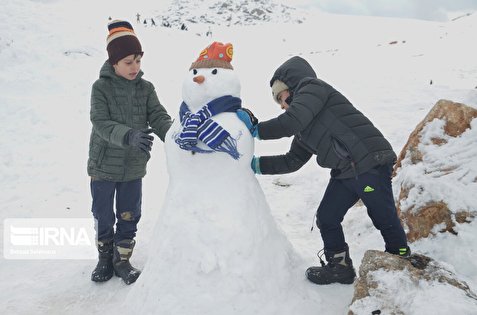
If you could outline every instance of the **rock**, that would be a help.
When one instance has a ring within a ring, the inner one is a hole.
[[[456,137],[461,134],[467,129],[470,128],[470,121],[477,116],[477,110],[466,105],[446,100],[439,100],[421,122],[417,126],[411,134],[406,144],[399,155],[395,170],[401,166],[401,162],[408,153],[410,153],[412,161],[415,165],[416,162],[422,161],[422,157],[417,148],[419,143],[420,134],[424,126],[435,119],[442,119],[446,121],[445,129],[445,133],[452,137]]]
[[[410,136],[399,156],[393,173],[394,179],[395,196],[398,196],[397,207],[398,211],[407,231],[408,238],[411,242],[423,237],[427,237],[438,232],[449,232],[457,234],[455,227],[457,223],[470,222],[477,214],[476,207],[467,202],[470,193],[477,193],[477,167],[473,157],[466,153],[470,145],[475,145],[477,122],[472,120],[477,116],[477,110],[466,105],[444,100],[440,100],[417,126]],[[472,123],[475,127],[471,128]]]
[[[409,258],[404,258],[384,252],[369,249],[364,256],[359,271],[359,276],[354,285],[355,291],[348,315],[368,314],[379,311],[383,314],[424,314],[425,309],[418,310],[419,305],[427,310],[438,309],[444,304],[446,308],[455,308],[457,315],[460,306],[463,311],[470,307],[477,306],[477,296],[464,281],[457,279],[456,275],[445,269],[442,265],[431,258],[420,254],[412,254]],[[439,292],[444,291],[449,293],[449,297],[453,293],[466,295],[468,304],[461,301],[444,301],[441,296],[431,294],[435,291]],[[467,305],[448,305],[461,303]],[[423,300],[427,303],[422,305]],[[431,310],[428,314],[434,313]]]

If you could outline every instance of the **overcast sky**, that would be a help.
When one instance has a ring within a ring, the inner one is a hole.
[[[438,21],[446,21],[461,14],[477,11],[477,0],[291,0],[290,4],[294,3],[306,6],[313,5],[326,12],[341,14],[383,16],[392,17],[413,18]]]

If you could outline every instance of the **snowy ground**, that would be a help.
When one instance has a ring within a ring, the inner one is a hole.
[[[340,90],[382,130],[398,153],[412,130],[438,100],[444,98],[477,107],[477,69],[475,35],[477,28],[477,14],[446,23],[399,19],[341,16],[316,13],[314,20],[301,25],[270,25],[241,28],[213,28],[213,37],[198,36],[192,27],[188,32],[158,28],[146,28],[138,24],[136,29],[145,51],[143,62],[144,77],[155,84],[160,99],[171,114],[177,111],[181,98],[181,82],[191,63],[205,46],[214,40],[234,43],[233,64],[241,79],[243,105],[253,110],[259,119],[269,119],[281,111],[272,101],[268,82],[275,68],[292,55],[301,55],[311,63],[320,77]],[[92,1],[55,1],[3,0],[0,15],[0,118],[1,123],[0,146],[0,219],[15,218],[90,218],[89,179],[86,174],[87,149],[90,131],[89,112],[90,89],[106,57],[105,44],[107,16],[135,21],[136,8],[119,1],[116,5],[97,5]],[[107,314],[112,305],[121,305],[130,289],[116,277],[101,286],[91,282],[90,273],[96,262],[89,260],[4,260],[2,247],[0,261],[0,289],[4,294],[0,304],[0,314]],[[317,264],[315,254],[322,246],[318,229],[310,233],[314,213],[328,181],[328,170],[320,170],[312,160],[297,173],[284,176],[260,176],[259,180],[277,222],[306,263]],[[412,248],[444,263],[477,291],[477,226],[475,222],[457,227],[458,235],[442,235],[412,244]],[[141,269],[145,264],[155,219],[160,210],[168,181],[163,144],[156,139],[144,184],[143,212],[133,262]],[[362,206],[350,210],[343,225],[356,267],[367,249],[383,249],[381,235],[374,229]],[[353,292],[353,286],[335,285],[321,287],[310,285],[323,302],[317,314],[345,314]],[[290,140],[256,142],[256,155],[286,153]],[[156,8],[142,5],[142,9],[154,16]]]

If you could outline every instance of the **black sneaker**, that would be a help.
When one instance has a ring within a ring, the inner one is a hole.
[[[411,254],[411,250],[408,245],[405,247],[401,247],[396,249],[390,249],[386,248],[385,252],[387,252],[405,258],[409,257]]]
[[[399,256],[404,257],[409,257],[411,255],[411,251],[409,246],[407,246],[403,248],[399,248]]]

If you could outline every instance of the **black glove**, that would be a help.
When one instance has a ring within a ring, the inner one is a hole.
[[[126,133],[125,138],[125,143],[128,145],[136,147],[142,150],[147,153],[152,149],[153,140],[153,136],[149,135],[149,134],[153,132],[153,129],[142,129],[144,130],[131,129]]]

